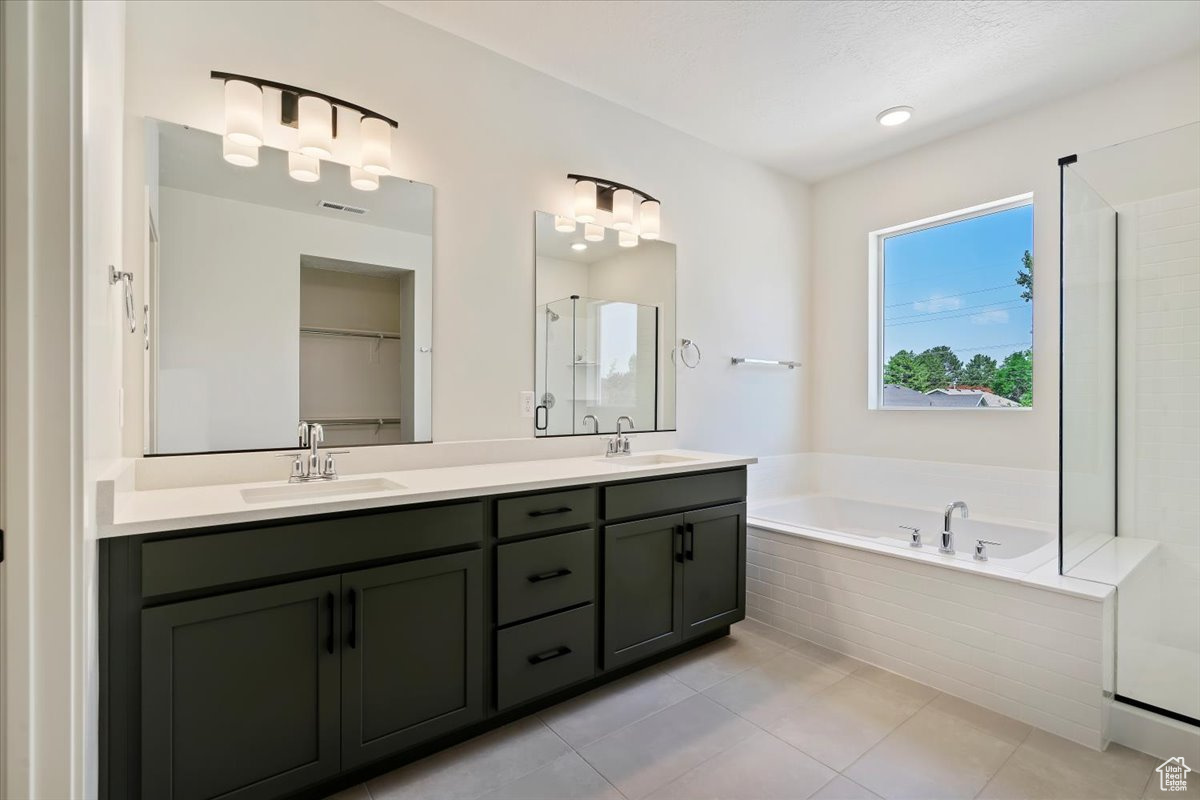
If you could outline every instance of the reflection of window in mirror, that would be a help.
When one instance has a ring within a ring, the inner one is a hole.
[[[600,383],[599,404],[603,406],[631,409],[636,405],[636,380],[638,361],[637,307],[633,304],[615,302],[602,305],[599,316],[599,355],[597,359],[601,377]]]

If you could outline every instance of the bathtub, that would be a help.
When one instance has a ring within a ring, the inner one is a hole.
[[[1032,525],[963,518],[956,511],[952,523],[956,553],[951,556],[937,552],[944,521],[943,509],[896,506],[824,495],[804,495],[752,504],[749,513],[749,524],[756,527],[866,549],[886,548],[882,552],[973,571],[999,571],[1022,576],[1057,557],[1057,543],[1054,531]],[[973,559],[976,541],[982,539],[1000,544],[987,546],[989,558],[985,563]],[[919,528],[923,543],[921,548],[911,547],[911,532],[903,526]]]

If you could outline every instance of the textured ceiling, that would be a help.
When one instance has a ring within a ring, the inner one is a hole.
[[[388,6],[735,153],[809,180],[827,176],[1166,60],[1200,46],[1200,2],[1193,0],[1092,1],[962,0],[958,2],[826,0],[802,2],[620,0],[380,0]],[[899,128],[884,129],[873,120],[880,109],[899,104],[915,106],[914,120]]]

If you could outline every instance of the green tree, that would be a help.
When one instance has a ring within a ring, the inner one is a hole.
[[[884,375],[884,383],[914,388],[913,384],[916,378],[916,365],[914,353],[907,350],[900,350],[891,356],[885,366]]]
[[[1020,296],[1027,302],[1031,302],[1033,298],[1033,260],[1030,251],[1026,250],[1022,258],[1022,266],[1018,271],[1015,281],[1023,290]]]
[[[1032,406],[1032,350],[1013,352],[1005,359],[996,372],[992,387],[996,394],[1018,402],[1023,406]]]
[[[934,388],[943,388],[948,387],[958,382],[962,366],[961,361],[948,346],[942,345],[927,349],[917,357],[918,373],[924,372],[925,384],[919,391],[927,391]]]
[[[965,365],[959,375],[959,381],[962,385],[971,386],[980,386],[992,388],[997,368],[997,361],[988,355],[976,353]]]

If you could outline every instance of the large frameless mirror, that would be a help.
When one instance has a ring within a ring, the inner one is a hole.
[[[291,178],[287,151],[260,147],[253,166],[236,166],[223,158],[221,135],[149,119],[146,124],[147,225],[146,452],[167,454],[296,447],[299,422],[322,423],[326,446],[409,443],[431,440],[433,187],[398,178],[382,176],[374,192],[352,187],[349,167],[333,162],[319,163],[319,180]]]
[[[536,436],[585,435],[616,432],[618,418],[628,416],[635,431],[675,430],[675,245],[659,240],[638,239],[633,247],[619,246],[617,231],[588,225],[591,237],[585,238],[583,225],[560,230],[552,213],[535,213],[536,258],[535,279],[535,348]]]

